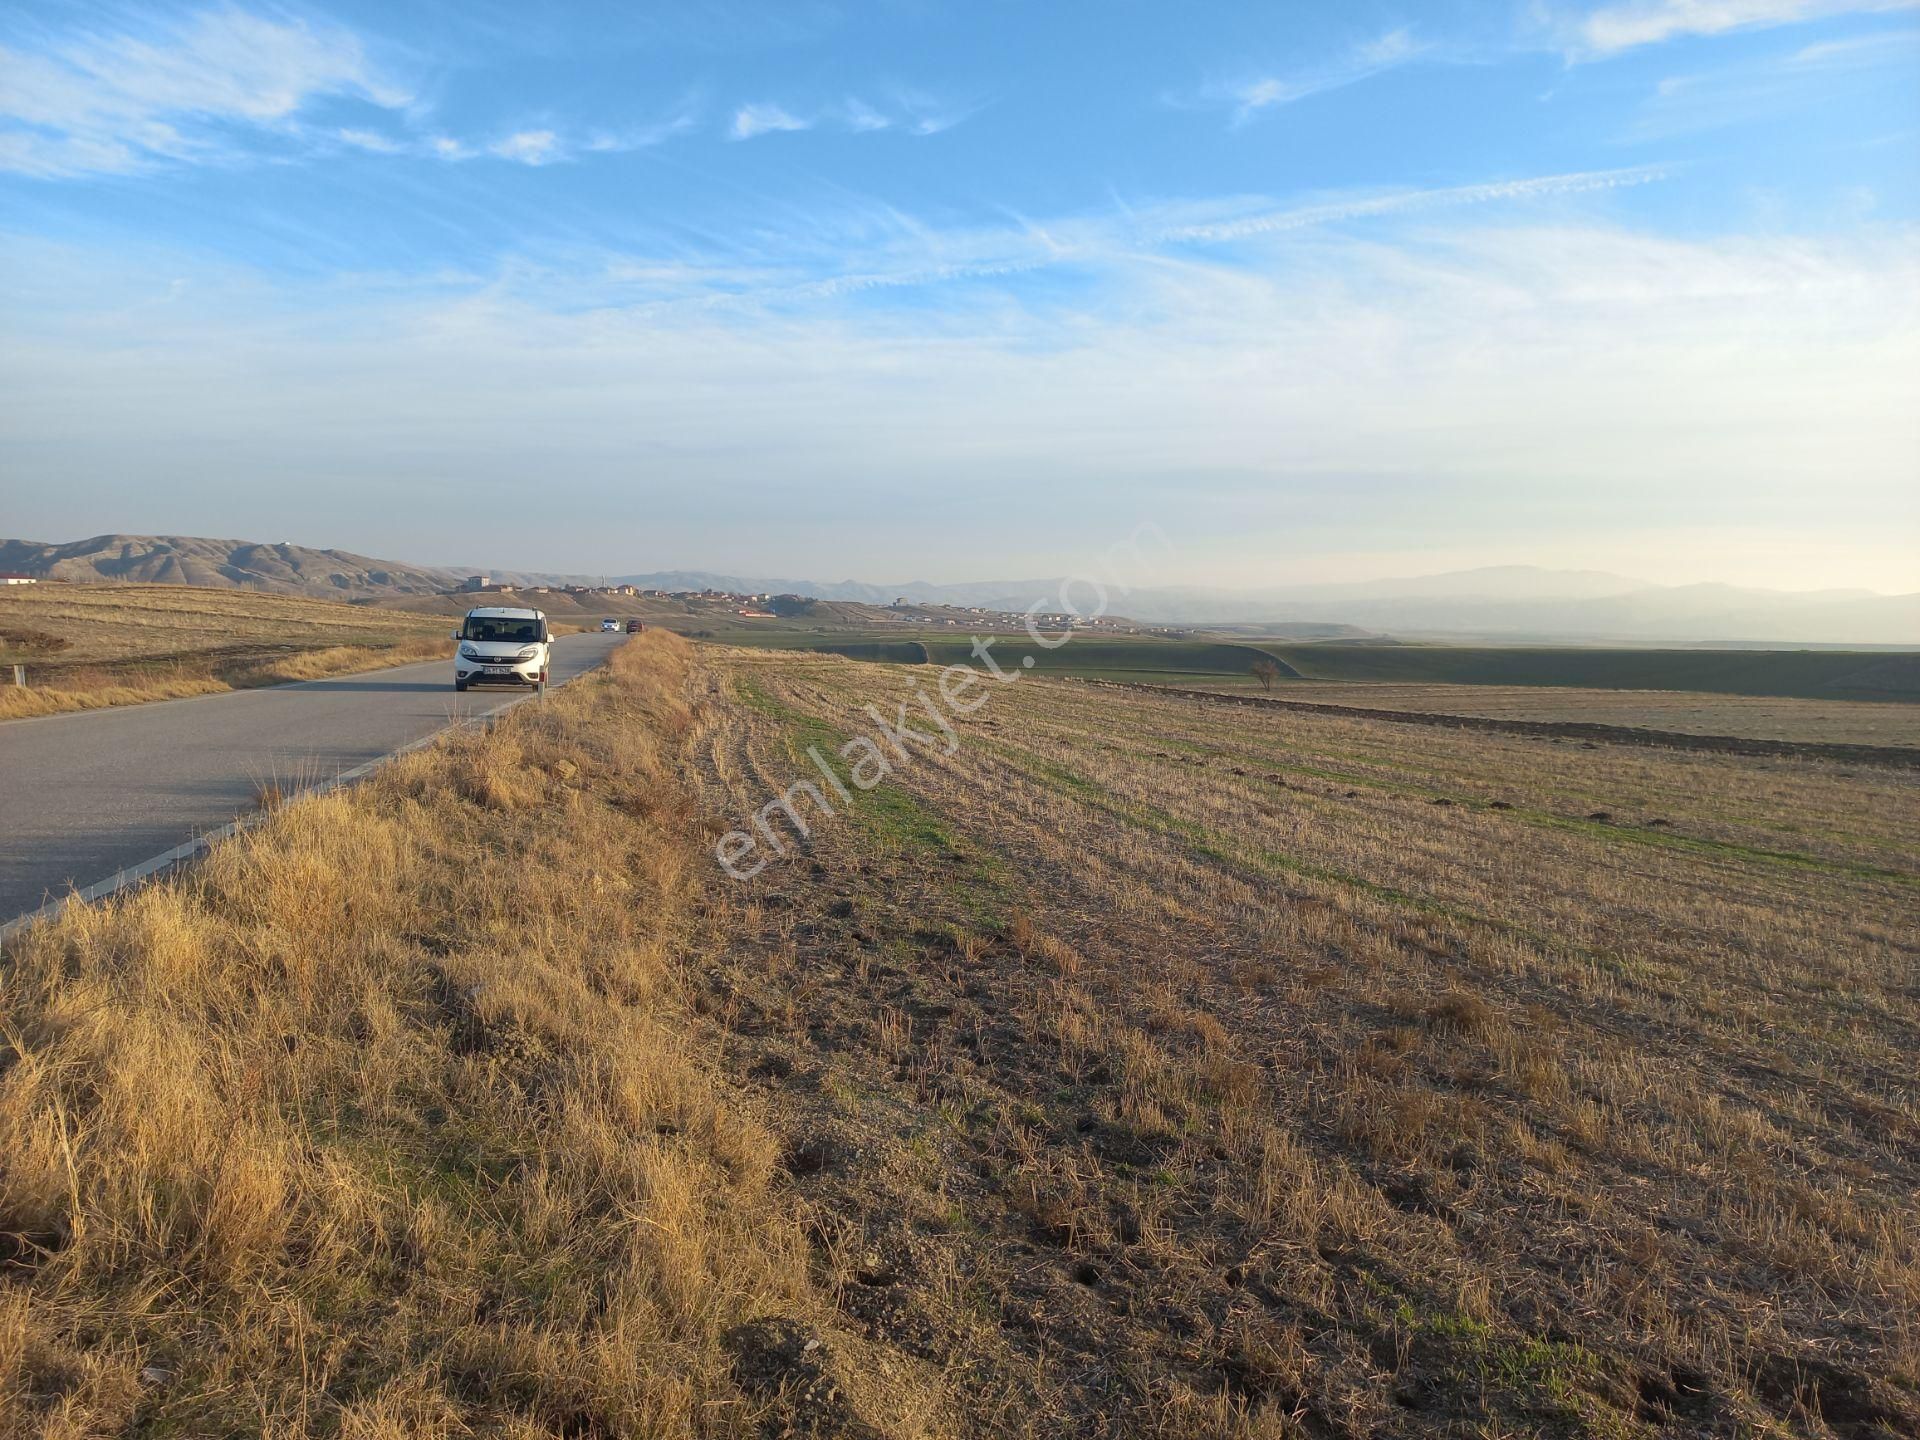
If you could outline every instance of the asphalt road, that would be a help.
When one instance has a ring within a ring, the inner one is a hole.
[[[158,855],[256,808],[256,786],[268,781],[289,789],[315,784],[390,753],[461,718],[488,714],[526,692],[490,687],[455,694],[450,659],[284,686],[0,723],[0,924]],[[557,638],[550,673],[557,684],[600,664],[624,636],[594,632]]]

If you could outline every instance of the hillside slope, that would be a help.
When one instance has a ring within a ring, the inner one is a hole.
[[[453,572],[374,559],[335,549],[315,549],[285,542],[272,544],[215,538],[108,534],[66,544],[0,539],[0,566],[48,579],[80,583],[115,582],[186,584],[211,587],[263,589],[280,593],[340,597],[438,593],[456,582]]]

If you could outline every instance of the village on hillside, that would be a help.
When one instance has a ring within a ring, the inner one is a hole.
[[[1051,631],[1089,629],[1117,635],[1175,633],[1170,627],[1145,627],[1123,617],[1080,615],[1063,611],[1018,612],[913,601],[903,595],[887,606],[824,600],[796,593],[738,592],[711,588],[674,590],[642,587],[630,583],[518,585],[477,573],[469,576],[455,594],[543,597],[561,595],[583,605],[599,598],[677,603],[691,609],[721,610],[746,619],[788,620],[814,616],[825,619],[998,630],[1023,627],[1030,621]]]

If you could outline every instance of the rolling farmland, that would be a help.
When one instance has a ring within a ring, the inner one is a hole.
[[[14,1058],[0,1076],[0,1264],[0,1396],[24,1413],[110,1430],[136,1414],[179,1434],[293,1425],[317,1413],[346,1433],[1035,1436],[1904,1434],[1920,1423],[1920,1097],[1910,1059],[1920,1038],[1920,776],[1912,771],[1438,730],[1020,674],[935,722],[938,670],[807,653],[697,647],[655,632],[546,703],[399,761],[360,790],[285,808],[190,872],[8,939],[0,1004]],[[849,764],[863,738],[887,771],[870,789]]]

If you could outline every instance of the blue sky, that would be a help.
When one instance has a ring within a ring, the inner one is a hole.
[[[418,561],[622,572],[678,566],[884,580],[1060,573],[1149,521],[1173,540],[1170,580],[1253,585],[1516,562],[1608,568],[1658,579],[1920,590],[1920,7],[1895,0],[1622,0],[1618,3],[834,4],[115,6],[15,1],[0,30],[0,533],[58,540],[116,529],[284,538]]]

